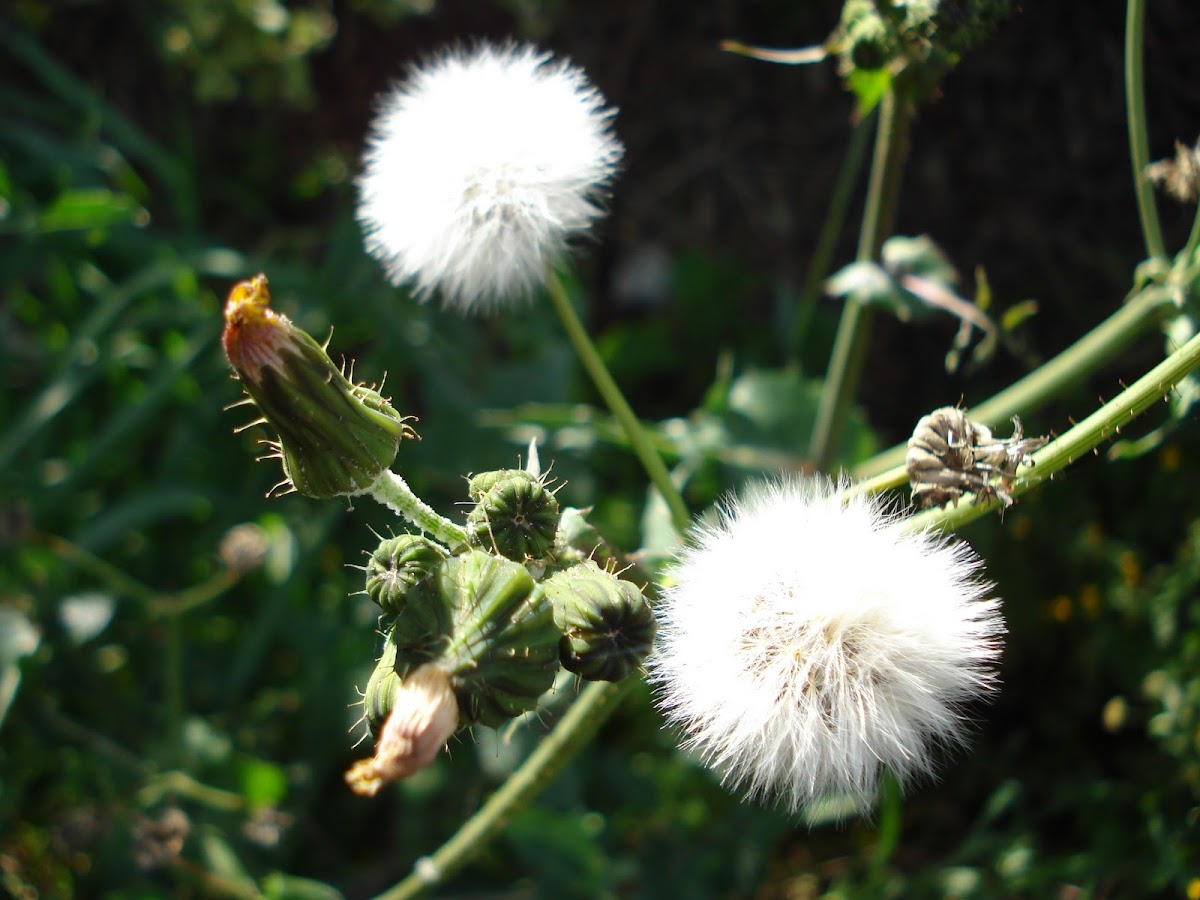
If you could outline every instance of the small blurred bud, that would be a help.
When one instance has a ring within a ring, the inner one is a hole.
[[[399,614],[404,607],[408,591],[416,584],[431,574],[446,557],[446,552],[440,545],[421,535],[404,534],[382,541],[371,555],[367,565],[365,591],[387,614]]]
[[[294,817],[272,806],[256,808],[241,826],[242,834],[251,842],[266,848],[274,848],[279,845],[285,833],[294,823]]]
[[[266,556],[268,545],[268,539],[265,530],[253,523],[242,523],[228,530],[222,538],[217,552],[225,567],[237,576],[254,570],[262,565]]]
[[[346,773],[345,780],[356,794],[373,797],[386,784],[406,777],[428,766],[436,757],[458,726],[459,720],[458,706],[447,672],[433,663],[423,665],[410,674],[396,690],[392,709],[379,734],[374,757],[356,762]]]
[[[555,621],[563,635],[560,644],[560,657],[564,667],[588,680],[618,681],[638,668],[651,649],[656,631],[656,623],[651,607],[637,586],[601,569],[594,562],[588,561],[557,573],[540,584],[539,589],[552,603]]]
[[[131,832],[134,844],[133,852],[135,864],[142,870],[153,870],[163,868],[179,856],[190,832],[191,822],[186,813],[176,806],[165,808],[156,820],[141,816],[134,824]]]
[[[511,560],[519,561],[544,559],[553,552],[558,522],[559,504],[543,480],[523,470],[504,470],[500,472],[480,474],[471,479],[468,490],[477,501],[467,520],[468,541],[474,546],[493,551]]]
[[[250,398],[260,408],[265,422],[275,429],[280,438],[274,446],[293,489],[309,497],[322,498],[359,493],[368,489],[394,461],[401,439],[416,436],[405,420],[378,392],[366,386],[351,384],[312,336],[295,327],[288,318],[269,309],[270,296],[265,274],[235,284],[226,303],[222,343],[227,357]]]

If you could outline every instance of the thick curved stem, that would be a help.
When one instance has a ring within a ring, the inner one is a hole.
[[[385,471],[366,493],[423,531],[452,549],[467,544],[467,536],[464,528],[440,515],[416,495],[401,476],[391,471]]]

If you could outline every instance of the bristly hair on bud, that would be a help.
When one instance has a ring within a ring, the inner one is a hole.
[[[964,704],[993,690],[1003,627],[998,600],[987,598],[991,586],[979,578],[981,562],[969,546],[930,532],[911,534],[879,502],[819,478],[763,484],[725,505],[715,522],[697,528],[691,545],[681,552],[661,605],[658,642],[648,664],[662,710],[683,731],[683,744],[752,798],[776,800],[793,813],[831,795],[846,795],[861,809],[873,804],[881,771],[887,767],[900,779],[934,773],[934,749],[964,743]]]
[[[525,299],[545,281],[570,239],[583,234],[603,212],[600,204],[625,150],[610,130],[613,111],[581,70],[530,45],[478,45],[471,49],[453,48],[411,70],[407,78],[382,97],[365,152],[357,212],[369,253],[381,262],[393,284],[411,283],[420,300],[439,292],[445,304],[464,312],[488,311]]]

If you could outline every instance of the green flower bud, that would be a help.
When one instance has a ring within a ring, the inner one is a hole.
[[[463,720],[495,726],[535,707],[538,699],[551,685],[558,666],[559,633],[550,606],[540,594],[535,594],[533,580],[523,565],[475,549],[441,562],[432,577],[420,582],[410,592],[407,607],[396,619],[389,637],[397,647],[397,666],[403,675],[411,668],[430,662],[448,673]]]
[[[383,540],[371,555],[367,564],[365,590],[369,597],[380,606],[384,613],[393,615],[401,612],[405,606],[408,592],[412,587],[431,574],[448,555],[440,545],[423,535],[403,534]]]
[[[469,490],[483,490],[467,520],[468,541],[473,546],[491,550],[509,559],[521,562],[547,558],[554,549],[559,510],[557,501],[542,479],[522,470],[508,470],[502,473],[484,473],[472,479]],[[494,474],[502,477],[491,479]]]
[[[286,481],[298,492],[316,499],[359,493],[369,489],[394,460],[402,439],[416,435],[403,418],[376,390],[349,382],[320,345],[286,317],[269,309],[270,296],[264,274],[234,285],[227,299],[222,343],[227,357],[251,400],[262,411],[262,420],[276,430],[279,440],[272,445],[283,464]]]
[[[637,586],[601,569],[594,562],[588,561],[554,574],[539,585],[539,591],[547,597],[553,608],[555,622],[561,630],[560,657],[564,667],[586,679],[601,681],[618,681],[638,668],[651,648],[656,630],[656,621],[648,602]]]
[[[468,482],[468,496],[474,502],[478,503],[488,491],[499,482],[512,477],[533,477],[530,473],[520,469],[504,469],[480,473],[471,477]]]

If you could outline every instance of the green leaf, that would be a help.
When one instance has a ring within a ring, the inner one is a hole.
[[[264,878],[261,883],[263,896],[269,900],[342,900],[343,895],[329,884],[319,881],[281,873],[272,873]]]
[[[213,874],[246,890],[253,891],[255,883],[231,844],[216,829],[205,829],[200,836],[199,844],[205,867]]]
[[[245,758],[240,760],[238,766],[241,792],[250,808],[255,809],[277,805],[287,796],[288,782],[285,772],[280,766],[261,759]]]
[[[125,224],[145,224],[149,214],[128,195],[116,193],[104,188],[68,189],[55,199],[42,213],[37,230],[44,233],[50,232],[105,228]]]
[[[856,114],[860,117],[864,117],[875,109],[891,85],[892,77],[888,70],[884,68],[870,70],[855,68],[847,77],[848,86],[856,98]]]

